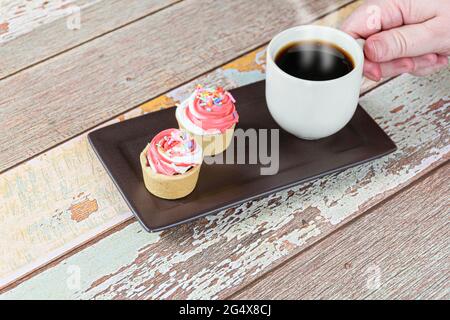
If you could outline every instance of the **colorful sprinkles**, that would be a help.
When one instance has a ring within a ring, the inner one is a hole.
[[[235,104],[235,100],[232,95],[221,87],[220,86],[214,89],[210,88],[206,88],[199,84],[197,85],[195,93],[196,97],[199,101],[199,106],[205,108],[208,112],[212,111],[211,107],[216,106],[221,107],[226,97],[228,97]]]
[[[164,136],[162,142],[161,140],[155,145],[170,156],[185,152],[189,153],[194,146],[193,138],[187,136],[187,135],[184,131],[180,131],[179,137],[174,136],[174,132],[169,136]],[[176,153],[174,147],[177,149]]]

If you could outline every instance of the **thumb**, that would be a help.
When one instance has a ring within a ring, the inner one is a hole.
[[[364,52],[367,58],[375,62],[385,62],[404,57],[413,57],[423,55],[432,52],[439,52],[439,38],[434,35],[432,31],[433,29],[425,23],[412,25],[407,25],[378,33],[371,36],[367,39],[364,48]]]
[[[384,30],[389,30],[407,24],[418,24],[430,20],[436,16],[436,7],[445,7],[441,4],[437,6],[428,2],[430,1],[420,0],[367,0],[361,5],[345,20],[341,26],[343,31],[348,33],[355,38],[362,38],[366,39],[372,35]]]

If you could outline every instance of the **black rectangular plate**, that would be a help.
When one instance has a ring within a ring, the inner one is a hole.
[[[156,197],[149,193],[144,186],[139,158],[140,153],[151,139],[159,132],[167,128],[176,127],[175,108],[166,109],[105,127],[92,132],[88,136],[90,142],[97,155],[132,211],[147,231],[159,231],[210,214],[216,213],[222,210],[299,184],[314,179],[358,165],[393,152],[396,148],[395,144],[365,111],[359,105],[350,123],[337,133],[329,137],[314,141],[301,140],[281,129],[273,120],[267,108],[265,97],[265,83],[263,81],[232,90],[232,94],[236,98],[240,121],[237,127],[244,129],[280,129],[279,172],[275,175],[260,175],[260,169],[264,165],[246,164],[202,165],[197,186],[191,194],[179,200],[164,200]]]

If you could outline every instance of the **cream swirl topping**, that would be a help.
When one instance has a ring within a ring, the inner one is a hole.
[[[214,88],[205,88],[199,85],[189,99],[177,107],[177,117],[183,121],[183,125],[190,131],[196,134],[213,134],[222,133],[229,129],[238,122],[239,117],[235,107],[235,100],[231,94],[220,87]]]
[[[194,166],[202,163],[202,153],[201,146],[197,144],[191,135],[185,131],[177,129],[166,129],[155,136],[150,143],[147,153],[147,161],[152,170],[156,173],[167,175],[185,174],[185,173]]]

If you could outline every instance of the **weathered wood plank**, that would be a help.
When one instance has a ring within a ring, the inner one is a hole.
[[[407,75],[401,76],[370,92],[361,99],[361,103],[398,145],[398,151],[381,159],[276,194],[271,197],[251,202],[190,224],[155,234],[146,234],[136,222],[132,224],[55,265],[5,293],[1,298],[96,298],[100,299],[121,298],[221,298],[226,297],[267,271],[321,239],[390,195],[396,192],[448,159],[450,150],[449,93],[450,73],[448,69],[427,78],[417,78]],[[80,272],[79,286],[66,286],[73,267]]]
[[[128,209],[95,157],[90,151],[85,135],[81,135],[0,176],[0,190],[5,196],[0,202],[0,212],[6,212],[5,218],[0,221],[0,234],[7,235],[4,242],[0,242],[0,270],[1,286],[41,266],[51,260],[84,243],[90,239],[131,217]],[[256,50],[186,85],[130,111],[107,123],[112,123],[171,106],[187,97],[197,83],[209,83],[220,84],[227,88],[233,88],[264,79],[265,61],[265,47]],[[347,16],[360,3],[354,3],[316,22],[335,26]],[[85,218],[81,221],[73,220],[72,208],[83,208]],[[373,87],[373,82],[365,82],[363,90]]]
[[[2,59],[0,66],[0,79],[79,45],[125,25],[180,1],[181,0],[155,0],[151,1],[129,0],[110,0],[106,1],[98,0],[38,0],[36,1],[10,0],[0,8],[0,26],[3,26],[3,32],[0,30],[0,55]]]
[[[72,11],[67,9],[72,6],[80,8],[81,7],[86,8],[97,0],[36,0],[32,1],[22,0],[2,0],[0,4],[0,44],[3,44],[20,36],[28,33],[43,25],[50,23],[60,18],[68,16]]]
[[[449,180],[450,174],[450,165],[446,165],[406,190],[401,192],[368,214],[338,231],[300,255],[243,290],[232,298],[239,299],[407,299],[441,299],[448,294],[449,273],[448,254],[450,247],[449,213],[450,203],[448,197],[450,190]]]
[[[273,1],[269,0],[247,1],[224,0],[219,2],[212,0],[187,0],[175,5],[90,42],[0,81],[0,171],[10,167],[92,127],[206,72],[266,42],[276,33],[290,26],[310,21],[340,5],[351,2],[347,0],[332,1],[326,0],[297,1],[293,0]]]

